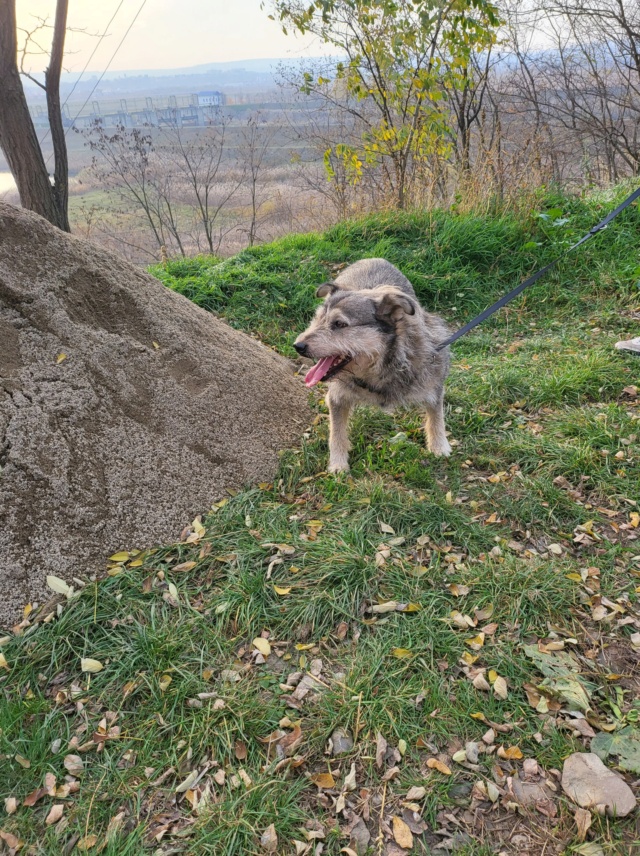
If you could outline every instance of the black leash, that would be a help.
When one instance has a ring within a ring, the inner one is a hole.
[[[612,211],[575,244],[570,247],[554,260],[533,274],[511,291],[466,324],[450,337],[435,348],[439,351],[447,347],[469,332],[511,301],[554,267],[570,253],[598,233],[607,227],[610,222],[637,199],[640,195],[640,186],[616,208]]]

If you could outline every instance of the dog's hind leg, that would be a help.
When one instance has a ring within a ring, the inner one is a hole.
[[[350,412],[352,408],[351,403],[340,399],[334,400],[330,390],[327,396],[330,418],[329,459],[328,471],[332,473],[345,472],[349,470],[348,454],[350,449],[348,434],[348,424]]]
[[[446,436],[443,404],[444,392],[442,389],[439,394],[433,400],[425,402],[425,434],[429,451],[438,456],[449,456],[452,450]]]

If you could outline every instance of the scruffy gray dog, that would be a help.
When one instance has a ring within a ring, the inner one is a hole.
[[[326,398],[330,413],[329,472],[349,471],[348,418],[353,405],[375,405],[389,411],[401,406],[417,405],[425,408],[425,432],[429,450],[436,455],[447,456],[452,452],[445,433],[443,406],[444,384],[450,365],[449,348],[436,352],[435,347],[447,338],[450,332],[442,319],[425,311],[419,304],[412,285],[400,271],[385,259],[364,259],[346,268],[333,283],[325,283],[318,288],[317,295],[326,299],[318,309],[308,329],[293,344],[299,354],[319,361],[306,373],[305,384],[311,388],[321,381],[331,381]]]

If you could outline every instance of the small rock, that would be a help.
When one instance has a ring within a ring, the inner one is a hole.
[[[538,775],[539,771],[538,765],[536,760],[531,758],[526,758],[523,763],[523,773],[526,778],[530,778]]]
[[[331,735],[331,754],[336,756],[348,753],[353,749],[354,743],[353,739],[349,732],[345,728],[337,727]]]
[[[565,760],[562,775],[562,787],[566,794],[576,803],[583,808],[592,808],[603,807],[608,816],[624,817],[636,808],[636,799],[633,793],[622,777],[607,768],[598,756],[592,753],[574,753]]]

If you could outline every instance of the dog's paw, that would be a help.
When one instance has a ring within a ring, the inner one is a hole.
[[[448,457],[451,455],[452,449],[448,441],[445,441],[436,445],[429,447],[429,451],[434,455],[438,457]]]
[[[330,463],[327,469],[328,472],[332,474],[344,473],[348,473],[350,469],[348,462],[340,462],[338,463]]]

